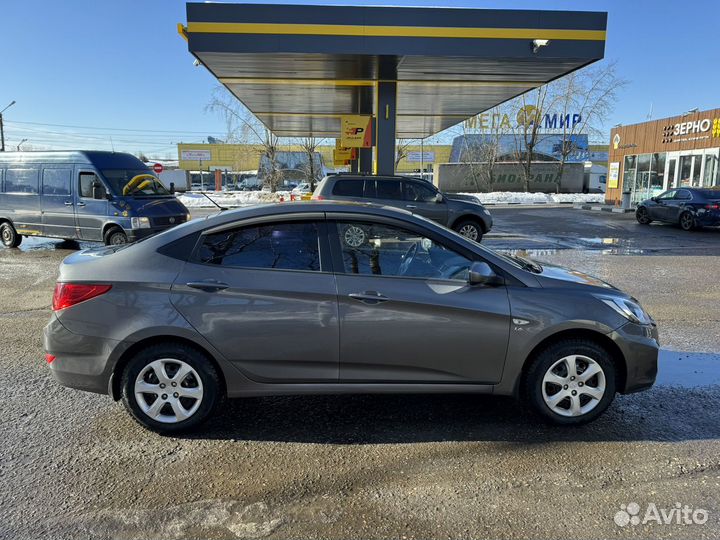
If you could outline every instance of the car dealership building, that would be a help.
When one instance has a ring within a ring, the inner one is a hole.
[[[698,187],[709,187],[720,186],[720,108],[706,111],[690,111],[682,115],[626,126],[618,126],[612,129],[610,136],[609,163],[606,197],[606,203],[615,204],[621,202],[623,193],[630,193],[631,202],[635,204],[671,188],[683,186]]]

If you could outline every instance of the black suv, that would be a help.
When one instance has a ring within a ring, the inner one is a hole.
[[[312,198],[320,200],[342,200],[375,203],[405,209],[430,219],[450,228],[476,242],[480,242],[483,235],[491,229],[493,221],[490,213],[475,197],[441,193],[431,184],[424,180],[400,176],[376,176],[357,174],[338,174],[325,177],[317,187]]]

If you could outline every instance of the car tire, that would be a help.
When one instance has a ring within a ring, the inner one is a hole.
[[[106,245],[122,245],[128,243],[128,238],[125,232],[121,228],[117,227],[112,227],[105,232],[104,241]]]
[[[0,224],[0,239],[5,247],[14,248],[18,247],[22,241],[22,236],[18,234],[16,230],[12,224],[7,222]]]
[[[696,226],[694,216],[690,212],[686,211],[680,215],[679,220],[679,224],[682,230],[687,231],[692,231]]]
[[[473,220],[466,219],[460,221],[454,225],[453,229],[461,235],[478,243],[482,242],[483,232],[483,228],[479,223]]]
[[[161,434],[173,434],[188,431],[200,425],[212,414],[223,397],[220,377],[212,362],[202,352],[186,344],[174,343],[165,343],[147,346],[131,358],[124,368],[121,378],[121,398],[127,411],[139,424],[148,429]]]
[[[652,221],[652,220],[646,207],[640,206],[636,211],[636,219],[640,225],[649,225]]]
[[[616,392],[616,370],[611,355],[601,346],[591,340],[579,339],[566,339],[552,344],[541,351],[533,360],[525,375],[523,394],[534,411],[548,422],[561,425],[579,425],[587,423],[599,417],[610,405]],[[575,375],[570,368],[575,365]],[[594,374],[588,374],[589,369],[593,370]]]

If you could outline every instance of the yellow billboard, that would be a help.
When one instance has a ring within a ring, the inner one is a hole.
[[[360,148],[367,148],[372,147],[372,116],[364,115],[343,115],[341,118],[341,137],[340,144],[343,147]]]

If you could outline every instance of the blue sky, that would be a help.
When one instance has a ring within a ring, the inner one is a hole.
[[[204,68],[194,68],[185,43],[177,34],[176,23],[185,21],[185,2],[176,0],[67,0],[3,0],[0,12],[0,110],[13,99],[18,103],[5,113],[7,144],[17,144],[22,137],[39,146],[70,147],[109,148],[111,136],[116,150],[141,151],[158,158],[175,155],[174,142],[201,142],[206,135],[220,135],[224,127],[218,117],[204,111],[216,82]],[[606,58],[618,62],[619,75],[630,81],[607,125],[644,121],[652,105],[654,119],[679,113],[698,106],[701,110],[720,106],[720,71],[718,67],[720,4],[717,0],[677,1],[661,0],[587,1],[546,1],[393,0],[392,5],[411,5],[529,9],[590,10],[609,11]],[[267,0],[272,3],[363,4],[338,0],[331,2]],[[70,128],[62,126],[89,126],[103,129]]]

